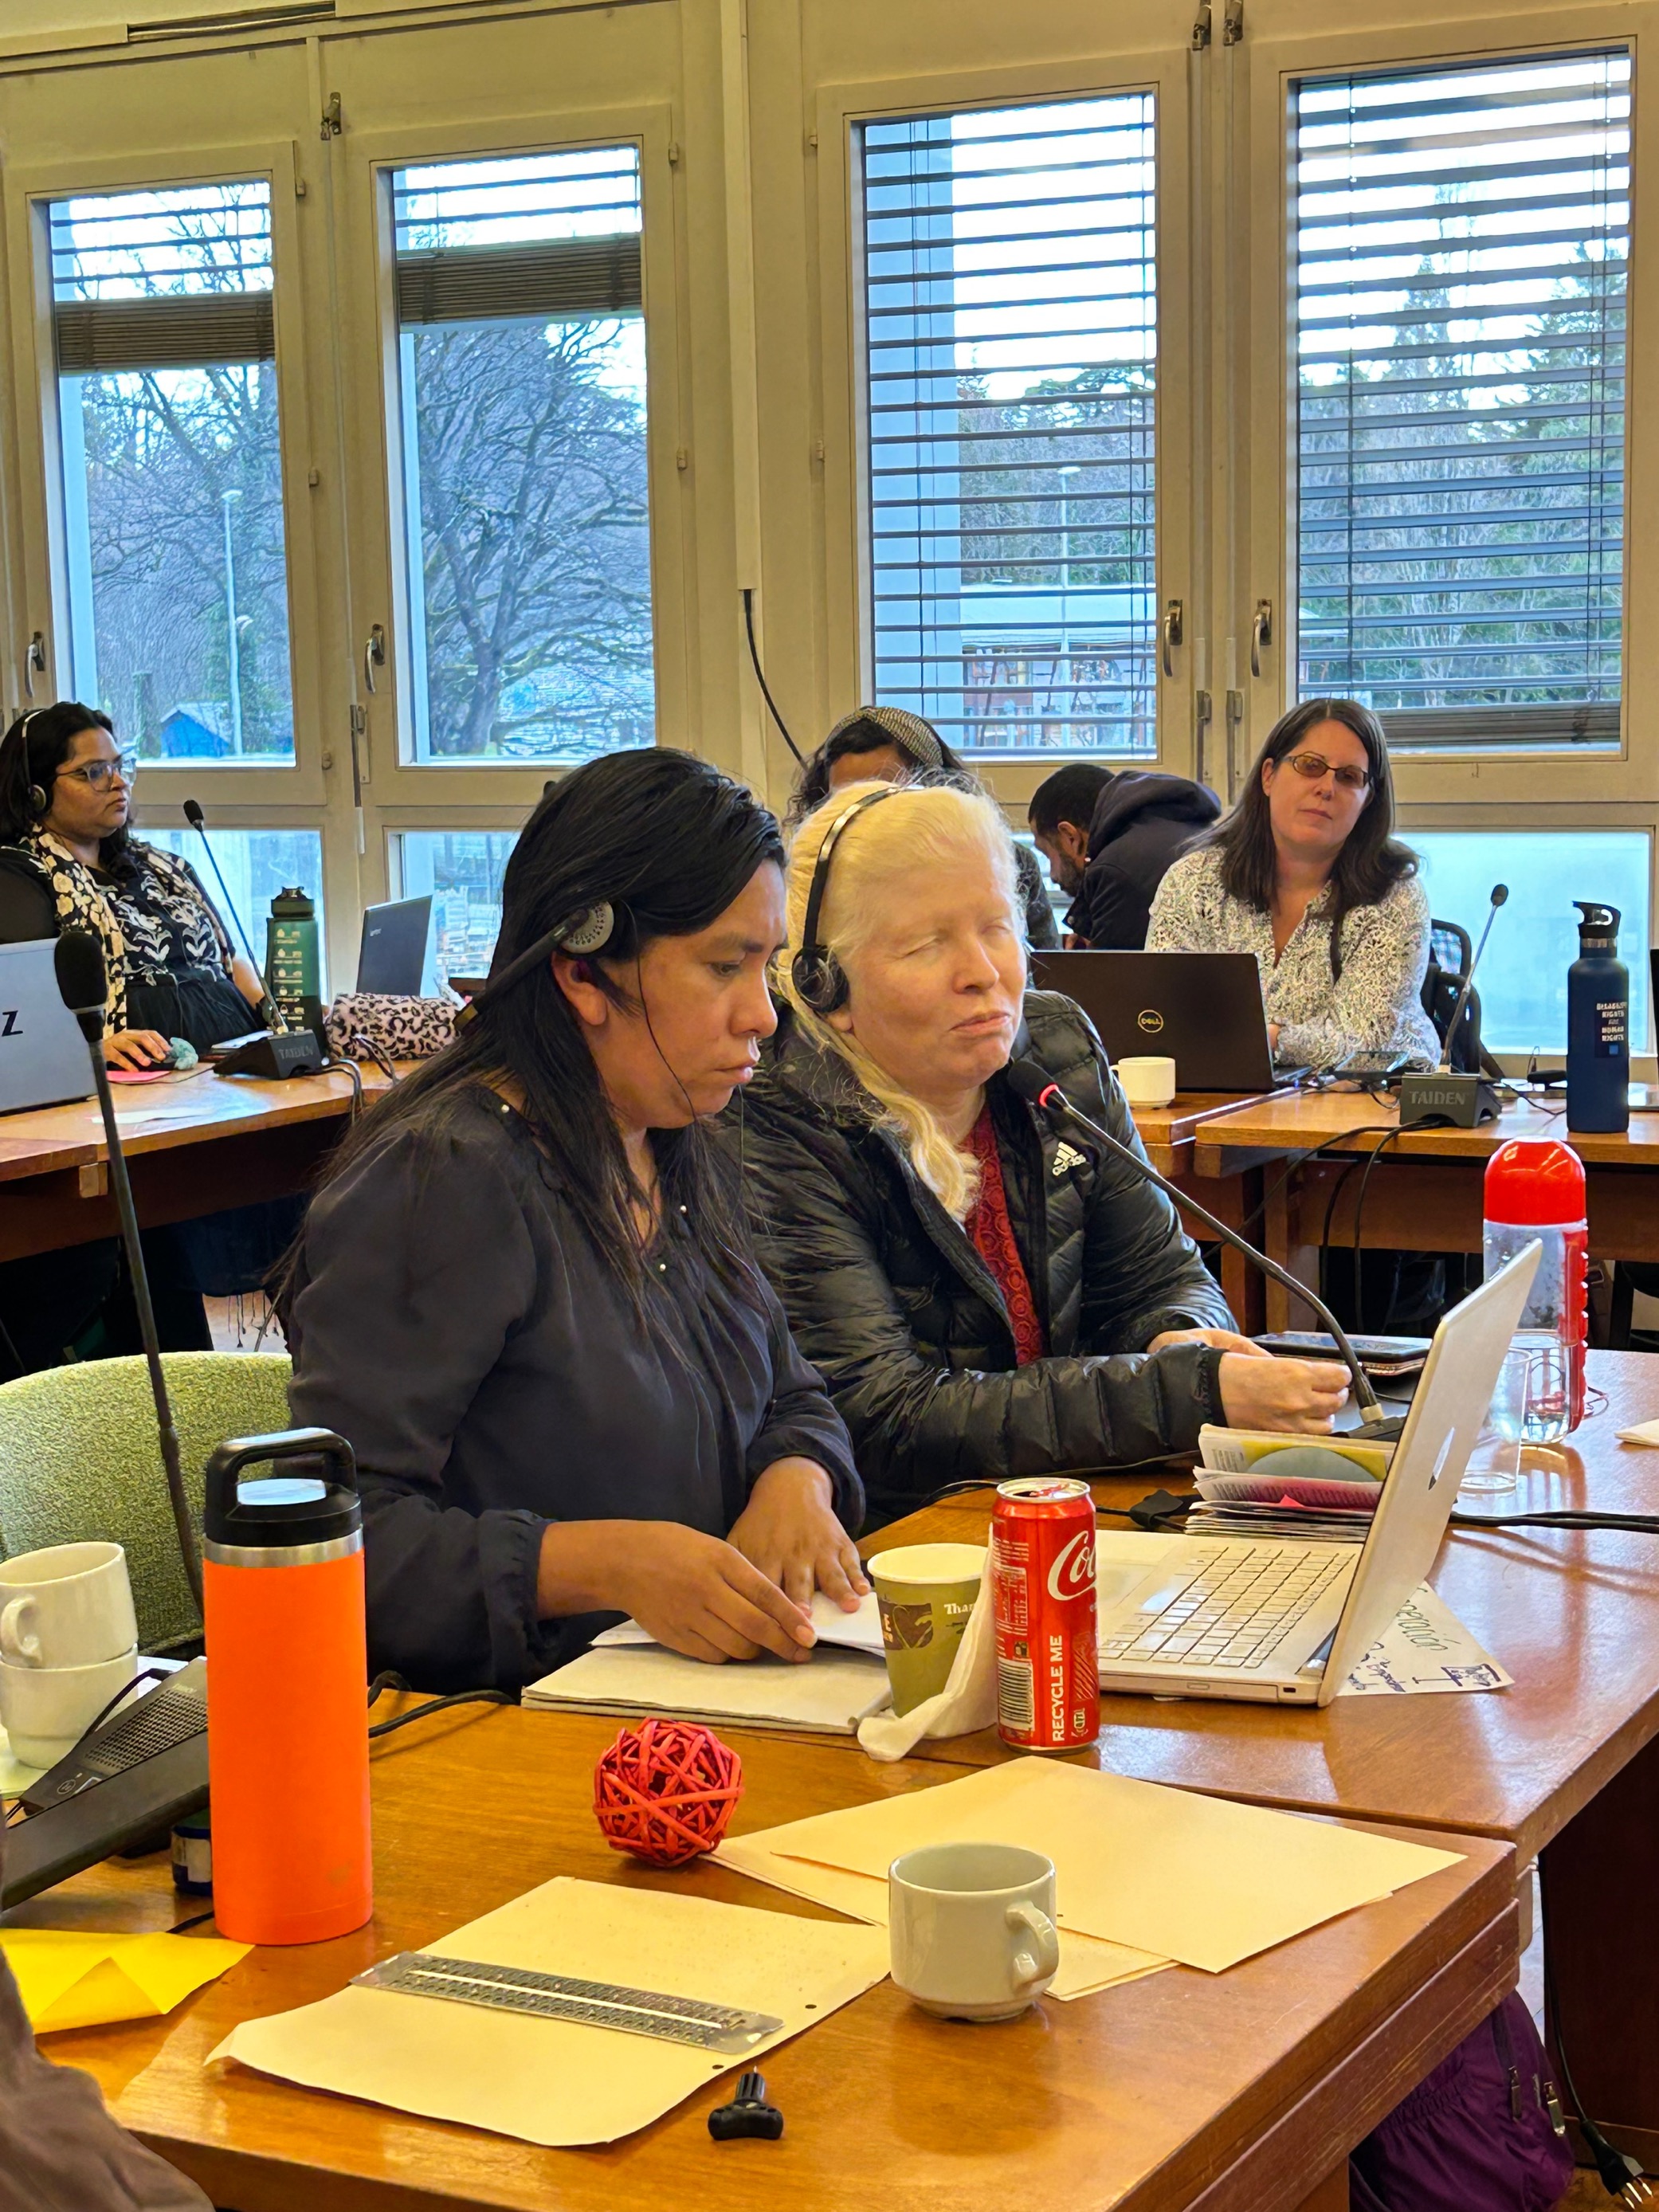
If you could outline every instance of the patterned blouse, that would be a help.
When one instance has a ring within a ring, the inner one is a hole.
[[[1351,908],[1342,923],[1342,975],[1333,981],[1330,960],[1330,886],[1308,909],[1279,956],[1275,954],[1271,915],[1231,896],[1221,886],[1219,853],[1209,848],[1180,858],[1165,874],[1152,908],[1147,951],[1251,951],[1260,965],[1267,1020],[1280,1024],[1275,1057],[1282,1065],[1327,1069],[1360,1049],[1405,1052],[1415,1066],[1433,1067],[1439,1060],[1439,1041],[1419,1000],[1430,950],[1430,912],[1425,891],[1415,876],[1401,880],[1377,903]]]
[[[92,870],[48,830],[38,829],[19,842],[18,849],[44,879],[57,908],[59,927],[86,929],[100,939],[109,981],[107,1019],[116,1031],[127,1027],[127,986],[175,980],[183,972],[206,969],[221,977],[229,974],[234,948],[194,870],[167,851],[131,838],[106,870]]]

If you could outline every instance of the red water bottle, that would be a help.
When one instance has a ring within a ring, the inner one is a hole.
[[[363,1926],[373,1911],[368,1737],[365,1585],[360,1504],[351,1448],[333,1431],[304,1429],[227,1441],[214,1452],[206,1471],[204,1570],[214,1917],[222,1936],[257,1945],[326,1941]]]
[[[1528,1383],[1519,1440],[1529,1443],[1551,1443],[1576,1429],[1583,1417],[1588,1330],[1588,1235],[1585,1174],[1580,1157],[1559,1140],[1515,1139],[1504,1143],[1489,1158],[1484,1177],[1484,1274],[1488,1279],[1534,1238],[1543,1246],[1534,1285],[1513,1340],[1514,1352],[1528,1353]]]

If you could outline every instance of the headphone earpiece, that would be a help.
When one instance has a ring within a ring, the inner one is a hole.
[[[824,1018],[840,1009],[847,1002],[849,988],[847,976],[834,952],[817,946],[805,947],[794,956],[791,969],[792,981],[799,1001],[814,1014]]]
[[[27,799],[30,810],[37,820],[44,818],[50,810],[51,802],[48,793],[40,785],[31,781],[27,788]]]
[[[573,956],[584,956],[598,952],[610,941],[615,929],[615,912],[610,902],[600,901],[591,908],[579,911],[561,930],[557,950]]]

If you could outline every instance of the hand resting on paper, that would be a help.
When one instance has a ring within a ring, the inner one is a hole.
[[[1328,1434],[1348,1396],[1349,1379],[1346,1367],[1334,1361],[1280,1358],[1252,1346],[1250,1356],[1233,1352],[1224,1352],[1219,1371],[1220,1391],[1228,1425],[1237,1428]]]
[[[803,1609],[810,1608],[814,1589],[821,1589],[845,1612],[854,1612],[870,1587],[862,1572],[855,1547],[834,1512],[832,1485],[825,1470],[809,1459],[794,1457],[779,1460],[763,1471],[751,1487],[747,1505],[730,1531],[728,1541]]]
[[[659,1644],[699,1661],[750,1660],[763,1649],[783,1659],[803,1660],[817,1638],[807,1615],[778,1586],[730,1543],[676,1522],[651,1521],[552,1522],[544,1532],[538,1566],[538,1610],[543,1619],[612,1609],[632,1616]]]

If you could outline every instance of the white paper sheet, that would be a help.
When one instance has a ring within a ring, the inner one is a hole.
[[[1339,1696],[1447,1692],[1492,1690],[1513,1686],[1513,1677],[1486,1653],[1441,1598],[1426,1583],[1422,1585],[1338,1692]]]
[[[884,1661],[884,1647],[877,1599],[872,1590],[863,1598],[856,1613],[846,1613],[821,1590],[813,1594],[811,1610],[812,1625],[820,1644],[860,1651]],[[631,1619],[605,1631],[594,1639],[593,1649],[647,1645],[654,1643],[648,1632]]]
[[[522,1702],[531,1709],[597,1711],[623,1715],[662,1713],[698,1721],[851,1735],[862,1717],[885,1702],[890,1693],[884,1662],[861,1653],[817,1648],[802,1662],[788,1662],[765,1655],[745,1663],[707,1664],[653,1644],[629,1644],[593,1650],[526,1689]]]

